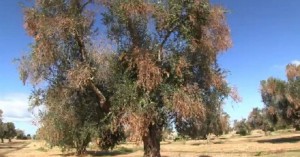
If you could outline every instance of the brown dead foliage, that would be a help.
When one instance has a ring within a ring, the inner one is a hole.
[[[184,87],[181,88],[181,89],[174,93],[171,99],[173,111],[177,113],[177,115],[184,118],[188,118],[193,117],[201,119],[205,118],[205,108],[201,100],[198,96],[200,91],[198,85],[194,84],[195,85],[188,85]]]
[[[162,76],[163,74],[162,69],[158,67],[154,61],[153,60],[153,56],[149,53],[138,49],[134,49],[132,54],[127,55],[125,54],[120,57],[120,59],[125,61],[129,64],[128,67],[130,69],[136,69],[137,71],[137,75],[138,79],[137,80],[137,84],[142,88],[148,91],[151,91],[157,87],[163,80]]]
[[[293,108],[298,109],[300,106],[300,99],[296,96],[293,95],[296,93],[286,93],[285,95],[287,99],[293,106],[292,105]]]
[[[142,87],[149,91],[153,90],[156,87],[162,82],[162,74],[161,69],[157,66],[155,64],[152,60],[149,54],[145,54],[143,55],[139,55],[135,60],[137,67],[138,73],[138,77],[137,84]]]
[[[275,81],[270,80],[266,85],[262,87],[262,91],[264,91],[264,93],[269,93],[267,94],[275,95],[276,93],[276,91],[277,85]]]
[[[211,81],[210,85],[211,84],[215,87],[220,90],[222,90],[224,86],[224,84],[226,84],[225,76],[221,74],[214,72],[212,72],[211,77]]]
[[[236,102],[242,102],[242,97],[240,96],[236,87],[232,87],[230,91],[229,96]]]
[[[177,64],[176,65],[175,72],[177,76],[182,77],[183,77],[183,73],[182,75],[183,70],[189,66],[189,65],[184,57],[180,57]]]
[[[297,65],[299,66],[292,64],[288,64],[290,65],[287,65],[286,69],[286,73],[287,77],[289,80],[293,79],[297,77],[300,77],[300,65]]]
[[[151,114],[151,112],[147,113],[139,114],[141,113],[135,113],[131,112],[133,113],[127,113],[123,115],[120,119],[120,125],[121,123],[124,127],[125,125],[125,132],[128,132],[129,134],[128,141],[139,143],[141,140],[142,142],[142,137],[148,134],[148,126],[151,124],[154,117],[154,114]]]
[[[126,17],[134,16],[146,16],[154,12],[154,6],[149,2],[142,0],[132,0],[128,1],[125,3],[120,3],[120,0],[97,0],[97,3],[99,3],[105,6],[110,7],[114,7],[114,5],[121,5],[119,6],[122,11],[124,11]]]
[[[272,115],[272,116],[276,114],[277,112],[275,108],[276,107],[271,106],[267,108],[267,112],[271,115]]]
[[[92,79],[92,70],[90,66],[85,64],[78,63],[76,67],[68,71],[67,76],[67,78],[71,87],[75,88],[82,89],[88,85]]]
[[[210,52],[218,53],[226,50],[232,46],[232,42],[230,34],[230,30],[227,24],[226,23],[226,18],[224,12],[225,12],[223,8],[221,7],[215,6],[210,9],[207,21],[208,22],[204,25],[199,25],[197,19],[197,14],[191,14],[189,18],[192,22],[195,28],[197,28],[199,35],[197,35],[202,37],[198,39],[194,38],[192,41],[192,44],[194,48],[201,47],[202,49],[205,48]],[[213,53],[212,55],[211,53],[210,57],[214,57]],[[214,58],[210,59],[214,61]]]

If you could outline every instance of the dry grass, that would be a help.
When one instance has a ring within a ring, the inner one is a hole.
[[[197,140],[170,142],[161,142],[161,152],[162,156],[167,157],[236,157],[261,156],[274,157],[278,156],[283,157],[296,157],[300,156],[300,132],[278,132],[268,136],[266,136],[257,131],[250,136],[241,137],[236,135],[230,135],[222,136],[207,143],[207,140]],[[49,149],[43,141],[17,141],[15,140],[11,143],[0,144],[0,156],[15,157],[23,156],[28,157],[60,156],[74,156],[73,153],[63,153],[57,148]],[[119,145],[116,150],[108,152],[94,151],[90,150],[88,156],[98,156],[105,157],[103,156],[130,157],[141,157],[143,153],[142,145],[138,146],[136,144],[127,144]]]

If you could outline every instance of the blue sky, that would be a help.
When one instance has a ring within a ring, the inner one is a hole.
[[[229,99],[224,106],[225,111],[229,113],[232,119],[230,120],[246,118],[253,107],[263,107],[259,91],[259,87],[260,81],[271,76],[285,79],[285,65],[292,62],[299,62],[300,58],[300,8],[300,1],[296,0],[231,0],[213,0],[214,3],[223,5],[229,12],[227,15],[228,24],[231,29],[233,43],[233,47],[219,57],[219,62],[222,67],[229,71],[228,78],[228,82],[232,85],[237,87],[243,100],[241,104],[235,104]],[[18,0],[0,0],[0,97],[0,109],[4,110],[4,121],[13,121],[17,128],[23,129],[27,133],[33,134],[37,127],[31,124],[34,117],[28,110],[28,98],[31,88],[30,86],[23,86],[19,78],[16,64],[13,64],[13,59],[17,58],[29,50],[29,45],[32,40],[27,35],[23,28],[23,20],[22,11]]]
[[[288,0],[290,1],[279,0],[214,0],[215,3],[223,5],[229,12],[227,16],[228,23],[231,30],[233,43],[233,47],[221,56],[219,61],[222,67],[230,71],[228,78],[229,83],[237,87],[243,99],[243,102],[237,105],[228,101],[224,108],[230,115],[233,119],[247,118],[248,114],[252,109],[254,107],[263,107],[259,91],[260,81],[269,77],[273,76],[278,78],[285,79],[285,67],[288,63],[295,62],[297,63],[300,58],[300,9],[299,11],[300,1],[296,0]]]

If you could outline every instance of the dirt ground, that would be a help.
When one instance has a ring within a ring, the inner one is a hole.
[[[300,157],[300,132],[286,132],[284,133],[274,133],[271,135],[266,136],[262,134],[254,134],[250,136],[241,137],[236,135],[228,135],[217,138],[209,142],[205,140],[197,140],[169,142],[161,142],[161,153],[163,157],[242,157],[255,156],[278,157],[276,156],[285,157]],[[75,156],[72,152],[63,153],[57,148],[50,149],[43,141],[27,141],[13,140],[13,143],[8,143],[0,144],[0,157],[24,157],[65,156]],[[107,157],[111,156],[118,157],[139,157],[143,155],[143,149],[141,145],[140,146],[133,144],[121,144],[113,151],[105,152],[90,148],[87,156],[94,156]]]

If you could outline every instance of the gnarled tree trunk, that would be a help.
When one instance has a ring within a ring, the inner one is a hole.
[[[84,140],[78,139],[78,140],[76,143],[75,141],[76,155],[79,156],[86,154],[86,149],[89,143],[90,139],[90,134],[88,134],[88,135]]]
[[[143,136],[144,150],[144,157],[161,157],[160,152],[160,142],[161,138],[162,126],[155,124],[154,125],[150,124],[149,128],[148,126],[149,131],[148,134]]]

